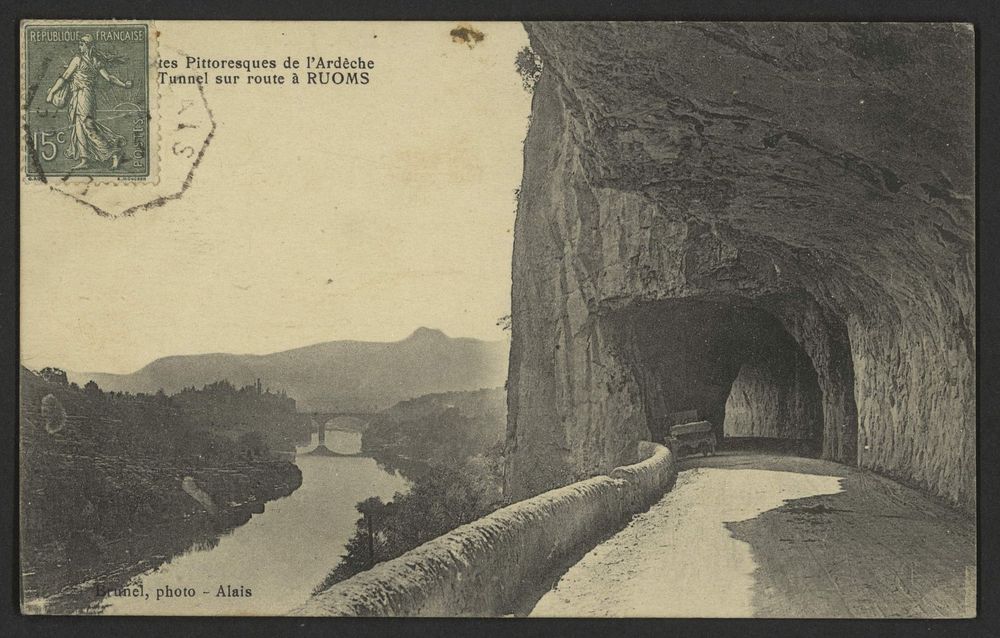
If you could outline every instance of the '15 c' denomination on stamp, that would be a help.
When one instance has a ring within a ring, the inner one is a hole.
[[[137,21],[75,22],[69,21],[24,21],[21,28],[23,169],[28,180],[79,179],[90,181],[150,181],[155,179],[156,159],[155,111],[156,87],[151,81],[155,70],[155,33],[149,22]]]

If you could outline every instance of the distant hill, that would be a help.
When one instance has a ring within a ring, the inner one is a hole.
[[[368,453],[393,455],[456,468],[472,456],[494,452],[504,439],[506,428],[506,391],[501,387],[473,391],[438,393],[400,402],[378,414],[362,434],[362,450]]]
[[[506,392],[501,386],[468,391],[454,391],[439,393],[433,393],[399,402],[382,412],[396,421],[410,421],[440,413],[449,408],[456,408],[465,416],[473,418],[482,418],[506,424]]]
[[[439,330],[420,328],[400,342],[333,341],[265,355],[207,354],[163,357],[130,374],[69,373],[69,379],[82,385],[92,379],[104,390],[153,393],[162,388],[169,395],[186,387],[203,385],[226,379],[237,386],[254,383],[259,377],[270,389],[283,390],[296,401],[299,411],[379,411],[404,400],[431,393],[502,386],[506,379],[508,345],[502,341],[484,341],[468,338],[450,338]]]

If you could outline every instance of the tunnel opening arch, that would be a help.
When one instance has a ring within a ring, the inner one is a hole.
[[[752,299],[729,293],[653,300],[636,300],[601,316],[601,328],[634,383],[636,400],[641,406],[648,438],[664,442],[672,425],[691,420],[709,421],[722,449],[763,449],[823,458],[853,465],[857,464],[857,411],[853,399],[853,371],[846,329],[804,292],[798,291]]]

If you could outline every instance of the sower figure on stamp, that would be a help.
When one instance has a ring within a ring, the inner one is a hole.
[[[70,143],[66,155],[80,162],[73,169],[85,168],[91,161],[111,161],[111,169],[117,168],[124,153],[125,138],[116,133],[96,120],[98,88],[98,76],[116,86],[127,89],[132,87],[132,80],[123,81],[108,72],[105,67],[112,60],[95,49],[92,36],[86,34],[80,38],[79,53],[70,62],[62,76],[58,78],[49,91],[46,100],[58,107],[68,105],[71,124]]]

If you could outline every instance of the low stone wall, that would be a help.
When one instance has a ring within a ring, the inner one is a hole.
[[[676,469],[672,453],[666,446],[646,441],[639,441],[639,457],[646,460],[632,465],[615,468],[610,474],[610,478],[624,480],[632,485],[631,493],[635,498],[628,508],[631,513],[645,510],[654,503],[671,487],[676,474]]]
[[[660,498],[673,482],[676,472],[673,456],[664,446],[640,441],[639,451],[641,462],[613,470],[611,474],[574,483],[513,504],[426,543],[393,560],[378,565],[310,598],[305,604],[290,614],[304,616],[494,616],[507,614],[523,592],[523,584],[540,581],[565,559],[597,543],[602,537],[619,528],[632,516]]]

